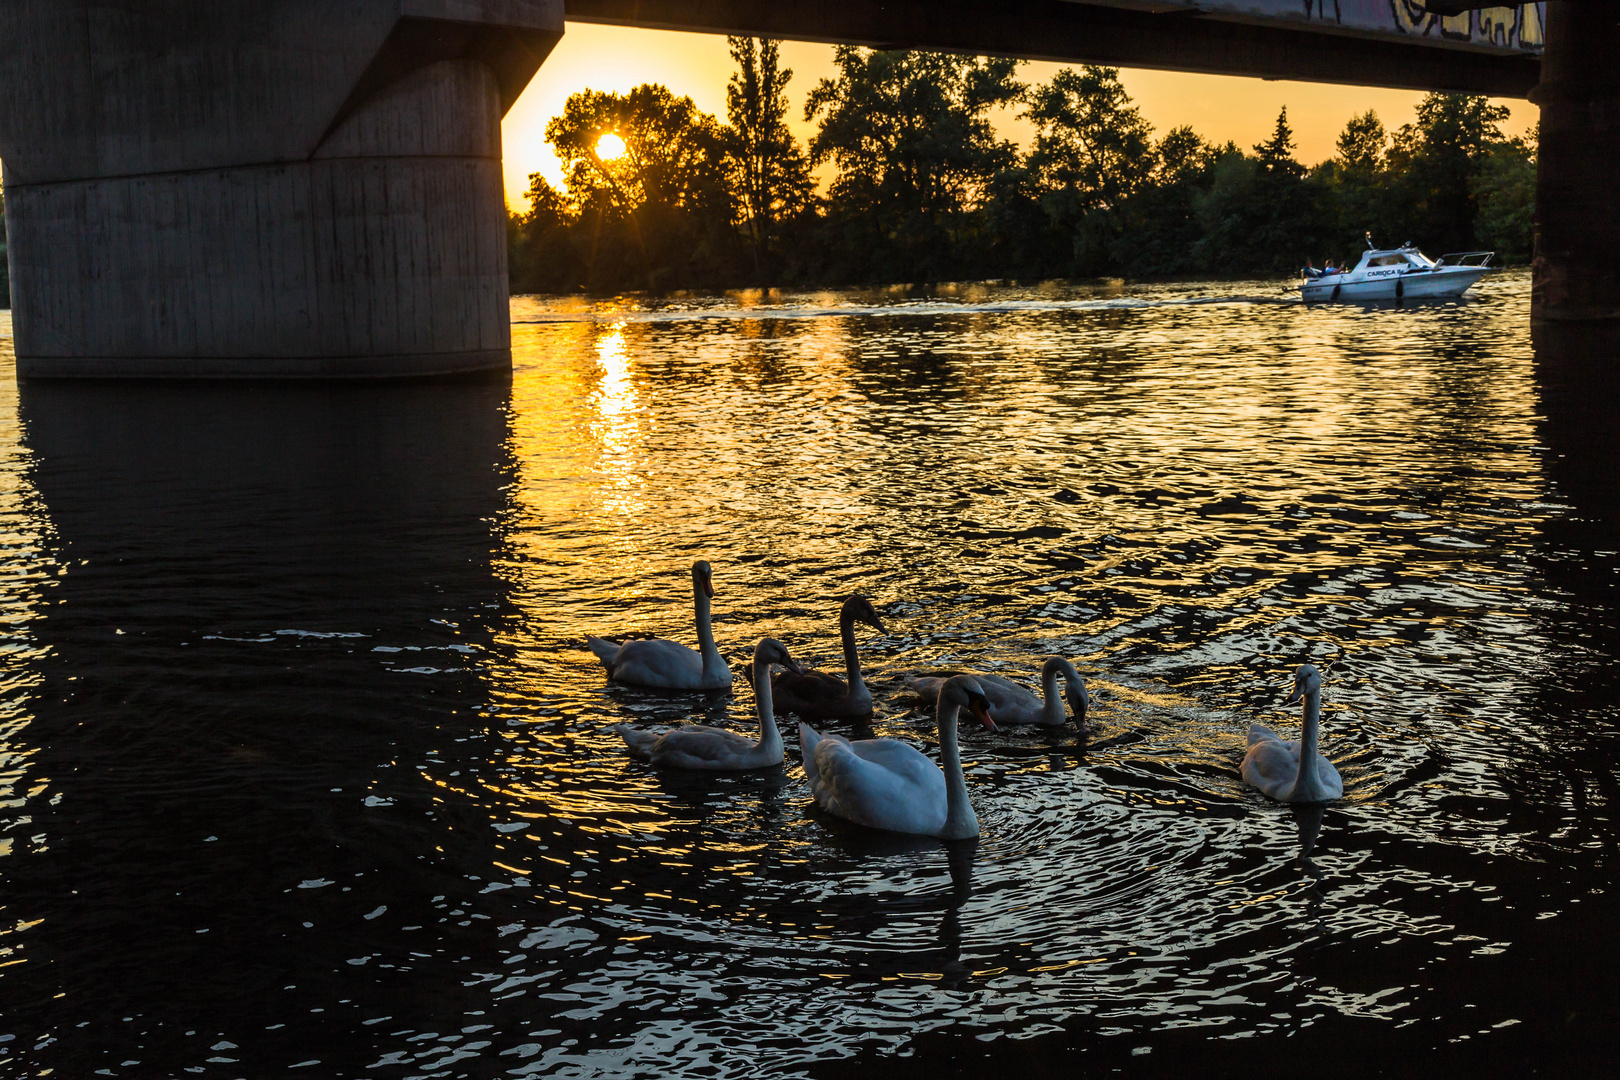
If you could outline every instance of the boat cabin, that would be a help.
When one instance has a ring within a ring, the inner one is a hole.
[[[1405,247],[1394,250],[1369,250],[1364,252],[1361,263],[1355,269],[1360,270],[1374,268],[1409,267],[1421,270],[1431,270],[1438,264],[1413,247]]]

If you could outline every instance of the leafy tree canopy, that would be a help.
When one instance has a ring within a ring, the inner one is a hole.
[[[1118,68],[1087,66],[1080,70],[1064,69],[1029,95],[1030,103],[1022,115],[1034,123],[1037,130],[1030,159],[1031,166],[1049,190],[1069,192],[1079,212],[1117,207],[1146,181],[1155,167],[1151,127],[1133,104],[1120,81]]]
[[[510,218],[509,241],[514,286],[545,289],[940,280],[952,277],[1091,275],[1169,276],[1286,274],[1306,260],[1353,258],[1368,230],[1382,246],[1412,239],[1434,255],[1489,246],[1510,262],[1530,258],[1535,187],[1535,141],[1503,138],[1504,110],[1477,96],[1433,94],[1422,100],[1415,122],[1391,133],[1372,111],[1350,119],[1331,159],[1308,171],[1300,164],[1286,109],[1254,152],[1213,145],[1185,126],[1157,138],[1110,67],[1068,68],[1043,86],[1023,87],[1014,61],[839,48],[837,75],[812,87],[804,114],[819,126],[806,155],[785,126],[789,79],[774,41],[733,37],[726,127],[658,85],[621,95],[582,91],[547,131],[566,167],[565,191],[532,177],[527,212]],[[1036,129],[1028,153],[995,135],[994,112],[1016,104]],[[835,167],[828,199],[816,199],[808,169],[823,162]],[[597,150],[606,133],[623,139],[622,156]]]
[[[1387,131],[1375,112],[1370,110],[1364,114],[1352,118],[1337,140],[1337,153],[1336,160],[1343,168],[1364,173],[1374,173],[1383,166],[1388,139]]]
[[[995,136],[989,117],[990,109],[1018,101],[1024,87],[1014,78],[1019,61],[919,52],[875,52],[842,45],[835,50],[838,77],[819,81],[804,106],[806,120],[820,118],[820,129],[809,145],[812,165],[830,161],[839,169],[831,191],[832,202],[853,211],[895,208],[903,212],[946,213],[978,204],[991,177],[1017,160],[1016,146]]]
[[[690,97],[676,97],[662,85],[644,84],[624,94],[586,90],[569,96],[563,113],[547,123],[546,137],[562,161],[569,197],[576,207],[630,214],[645,206],[658,209],[699,209],[729,202],[723,158],[723,136],[716,118],[698,111]],[[607,159],[597,147],[608,134],[623,140],[624,154]]]
[[[1444,252],[1460,251],[1476,243],[1473,226],[1479,210],[1474,185],[1492,149],[1504,141],[1500,125],[1509,115],[1507,108],[1493,105],[1482,95],[1430,93],[1418,104],[1416,124],[1403,125],[1395,134],[1386,162],[1394,194],[1410,211],[1401,238],[1424,234]]]
[[[1292,130],[1287,121],[1286,105],[1280,112],[1272,138],[1253,147],[1262,167],[1268,174],[1298,179],[1306,174],[1306,169],[1293,156],[1296,146]]]
[[[730,164],[732,189],[740,201],[750,240],[757,250],[767,242],[776,224],[804,213],[814,200],[808,160],[785,124],[788,102],[785,88],[792,77],[791,69],[780,68],[778,42],[768,39],[729,37],[730,54],[738,66],[727,85],[727,117],[729,125],[725,132],[725,145]]]
[[[1190,126],[1184,125],[1169,131],[1160,141],[1156,149],[1157,169],[1155,179],[1162,184],[1172,184],[1188,182],[1209,170],[1224,151],[1216,147],[1194,132]]]

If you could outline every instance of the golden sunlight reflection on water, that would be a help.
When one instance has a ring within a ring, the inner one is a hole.
[[[507,569],[522,616],[504,639],[510,657],[489,668],[513,778],[490,813],[538,810],[552,825],[525,831],[508,852],[568,867],[557,899],[641,941],[647,933],[734,943],[739,973],[757,962],[834,980],[850,975],[854,934],[897,957],[878,981],[976,982],[1006,1002],[1064,1001],[1072,1020],[1100,985],[1123,995],[1138,951],[1191,950],[1214,998],[1246,1001],[1272,981],[1215,978],[1209,963],[1243,954],[1229,913],[1275,907],[1286,925],[1306,902],[1332,933],[1428,934],[1367,883],[1381,874],[1364,850],[1333,855],[1341,887],[1277,874],[1294,838],[1235,779],[1248,718],[1288,725],[1276,711],[1291,663],[1312,655],[1333,671],[1325,728],[1350,790],[1337,815],[1389,824],[1388,792],[1407,788],[1395,827],[1407,840],[1502,852],[1495,827],[1459,836],[1424,807],[1465,783],[1487,796],[1486,773],[1455,763],[1435,782],[1429,716],[1416,728],[1393,703],[1453,715],[1459,729],[1517,730],[1509,694],[1458,700],[1458,682],[1514,681],[1509,657],[1482,671],[1468,641],[1483,631],[1535,648],[1536,605],[1524,603],[1522,577],[1539,492],[1529,354],[1502,298],[1473,308],[1407,313],[1168,303],[1087,294],[1079,307],[1021,308],[993,289],[968,296],[987,310],[870,311],[863,296],[814,297],[804,303],[854,308],[800,319],[786,297],[739,296],[740,316],[715,320],[712,305],[556,307],[520,327],[513,403],[521,480]],[[946,921],[856,917],[837,895],[890,906],[917,892],[935,847],[869,843],[807,808],[799,769],[735,778],[688,778],[627,763],[614,725],[700,721],[750,728],[751,695],[665,698],[607,685],[582,635],[650,630],[692,642],[688,566],[698,556],[715,562],[717,635],[738,672],[748,643],[768,631],[826,666],[838,665],[831,618],[841,595],[856,589],[876,599],[892,632],[862,642],[880,694],[876,733],[931,742],[933,732],[898,692],[892,673],[952,663],[1026,674],[1052,651],[1075,657],[1103,694],[1099,747],[1077,757],[1072,737],[1014,735],[967,747],[965,763],[986,830]],[[599,471],[571,499],[537,502],[539,448],[568,446]],[[1148,982],[1133,1008],[1208,1007],[1206,996]],[[1372,1003],[1327,987],[1297,1000],[1296,1020],[1333,999],[1350,1012]],[[587,417],[540,407],[593,380]],[[843,1022],[883,1025],[853,998]],[[1429,880],[1416,866],[1390,867],[1397,881]],[[1082,984],[1049,981],[1085,969]]]
[[[386,611],[432,594],[435,617],[377,627],[342,609],[317,626],[365,637],[297,639],[305,667],[371,703],[377,751],[320,785],[321,798],[368,801],[315,845],[354,856],[341,893],[315,853],[276,880],[338,943],[302,954],[338,973],[311,999],[384,1076],[431,1073],[428,1045],[467,1027],[467,1070],[703,1076],[786,1075],[858,1055],[910,1055],[929,1030],[991,1041],[1062,1035],[1086,1046],[1155,1047],[1185,1028],[1218,1039],[1282,1038],[1369,1016],[1417,1024],[1432,1042],[1518,1017],[1517,971],[1492,959],[1526,936],[1530,910],[1562,918],[1605,877],[1590,839],[1611,838],[1596,765],[1557,750],[1569,733],[1546,688],[1581,686],[1602,659],[1557,638],[1568,599],[1544,581],[1563,557],[1546,539],[1564,509],[1548,477],[1525,313],[1529,278],[1504,274],[1469,304],[1309,310],[1279,301],[1277,283],[1213,286],[986,286],[717,297],[516,300],[513,380],[452,415],[485,418],[487,441],[434,490],[478,489],[479,529],[440,552],[465,578],[438,567],[396,573],[394,542],[367,557]],[[836,609],[856,590],[874,600],[888,631],[857,633],[877,705],[870,731],[935,749],[933,723],[903,691],[902,675],[948,665],[1029,679],[1048,655],[1071,657],[1097,694],[1089,743],[1072,730],[965,735],[962,758],[983,834],[966,846],[862,833],[813,808],[791,733],[784,767],[736,776],[689,776],[630,763],[616,728],[698,722],[755,730],[747,650],[768,633],[808,664],[840,670]],[[1309,658],[1327,672],[1323,748],[1345,774],[1346,799],[1318,816],[1267,803],[1241,785],[1236,769],[1251,721],[1292,730],[1298,713],[1281,708],[1292,666]],[[715,636],[738,678],[730,693],[659,695],[609,684],[583,636],[654,632],[694,645],[690,565],[713,563]],[[12,547],[11,644],[24,649],[49,529],[14,430],[0,500]],[[198,575],[321,612],[297,582],[390,524],[386,514],[323,540],[285,582],[198,545]],[[189,672],[192,654],[155,632],[118,657],[147,696]],[[295,667],[277,623],[230,639],[280,681]],[[0,725],[13,764],[30,753],[25,681]],[[263,690],[214,652],[195,677]],[[242,780],[204,758],[199,782]],[[18,663],[20,681],[48,669],[39,651]],[[258,751],[255,777],[281,765],[275,747]],[[27,787],[8,764],[8,799]],[[292,546],[314,527],[295,515]]]

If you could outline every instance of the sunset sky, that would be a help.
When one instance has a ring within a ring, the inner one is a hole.
[[[567,95],[583,89],[624,92],[643,82],[660,82],[676,93],[691,96],[698,108],[724,121],[726,83],[732,68],[725,37],[570,23],[563,38],[506,118],[503,126],[507,196],[514,207],[520,207],[530,172],[540,172],[559,187],[562,179],[543,133],[548,120],[562,111]],[[1214,142],[1233,140],[1246,149],[1270,135],[1280,108],[1287,105],[1303,162],[1314,164],[1332,155],[1334,141],[1350,117],[1373,108],[1391,130],[1412,119],[1421,94],[1411,92],[1126,69],[1121,79],[1146,118],[1159,134],[1184,123]],[[804,99],[818,79],[834,74],[831,45],[783,42],[783,62],[792,69],[789,122],[802,142],[815,130],[801,118]],[[1503,99],[1513,112],[1507,133],[1520,135],[1536,122],[1539,111],[1526,101]],[[1030,62],[1019,74],[1027,82],[1045,81],[1063,65]],[[1005,135],[1022,141],[1029,128],[1009,110],[997,124]]]

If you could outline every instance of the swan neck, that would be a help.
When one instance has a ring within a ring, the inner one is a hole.
[[[711,605],[710,598],[700,582],[694,586],[694,604],[696,629],[704,670],[709,671],[720,659],[715,643],[711,620]]]
[[[757,746],[759,750],[779,756],[783,753],[783,742],[776,723],[770,675],[770,664],[762,662],[757,657],[752,665],[757,714],[760,725],[760,738]]]
[[[1322,796],[1317,765],[1321,703],[1320,690],[1307,692],[1304,696],[1302,706],[1302,726],[1299,759],[1294,788],[1294,801],[1318,801]]]
[[[941,836],[946,839],[965,838],[978,835],[978,822],[968,794],[961,764],[958,740],[958,720],[961,706],[947,703],[938,720],[940,740],[942,772],[945,778],[947,798],[947,817]]]
[[[865,689],[857,653],[853,614],[845,612],[841,617],[840,624],[842,644],[844,655],[848,685],[852,695]]]
[[[1067,720],[1063,698],[1059,686],[1059,669],[1054,665],[1043,669],[1042,678],[1043,703],[1042,724],[1046,726],[1062,726]]]

